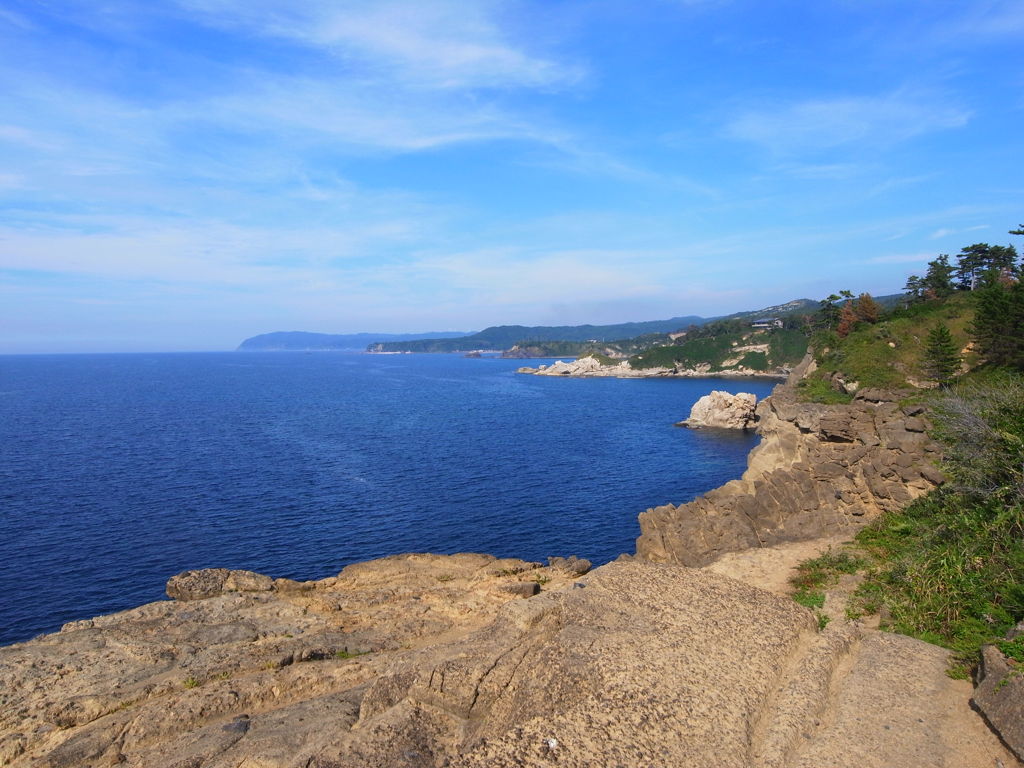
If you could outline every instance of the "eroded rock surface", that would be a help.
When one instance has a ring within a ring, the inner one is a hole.
[[[740,393],[733,395],[727,392],[715,390],[699,399],[694,405],[688,418],[677,425],[691,428],[719,428],[744,430],[753,428],[757,418],[755,413],[757,400],[755,395],[748,393]]]
[[[622,766],[680,765],[695,768],[919,766],[985,768],[1004,755],[990,733],[956,730],[969,710],[946,706],[945,650],[836,621],[821,631],[813,614],[788,598],[710,571],[638,561],[615,562],[580,576],[585,560],[556,560],[553,566],[474,555],[409,555],[350,566],[336,578],[264,591],[228,591],[203,599],[154,603],[131,611],[69,625],[60,632],[0,650],[0,764],[22,767],[233,768],[316,768]],[[509,586],[542,584],[539,595],[517,598]]]
[[[641,535],[637,542],[637,557],[657,562],[675,562],[695,566],[706,564],[725,552],[852,532],[884,511],[898,509],[943,482],[936,465],[938,448],[926,435],[921,406],[900,406],[901,393],[862,388],[849,405],[825,405],[799,402],[791,384],[779,386],[757,406],[758,430],[764,439],[751,453],[745,475],[690,503],[678,506],[670,504],[650,509],[640,515]]]
[[[239,765],[243,756],[259,766],[296,766],[358,721],[363,689],[393,662],[419,648],[465,636],[492,621],[502,605],[538,591],[540,581],[549,589],[572,583],[576,576],[571,570],[466,553],[453,556],[405,555],[349,566],[336,577],[309,583],[270,579],[259,574],[218,569],[180,574],[169,581],[168,590],[183,599],[149,604],[132,610],[66,625],[60,632],[0,649],[0,765],[67,767],[121,765],[141,767]]]
[[[1012,750],[1019,760],[1024,761],[1024,668],[1010,660],[994,645],[983,646],[981,662],[977,675],[977,683],[972,702],[1005,744]]]

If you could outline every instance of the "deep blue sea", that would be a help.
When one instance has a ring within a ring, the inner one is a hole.
[[[535,560],[575,554],[601,564],[634,549],[638,513],[657,504],[684,502],[741,474],[757,437],[675,428],[699,397],[715,388],[766,395],[773,385],[767,381],[569,379],[516,375],[521,361],[441,355],[233,353],[34,356],[0,356],[0,644],[59,629],[62,623],[162,599],[166,578],[187,568],[233,567],[294,579],[326,578],[352,562],[403,552],[483,552]]]

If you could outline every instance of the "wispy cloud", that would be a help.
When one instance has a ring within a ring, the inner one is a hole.
[[[911,93],[897,92],[881,96],[831,97],[794,102],[780,106],[747,110],[728,123],[725,130],[731,138],[756,143],[779,155],[800,155],[856,145],[886,148],[919,135],[939,130],[957,128],[967,124],[970,112],[939,99]]]
[[[433,0],[427,3],[410,0],[380,0],[375,3],[314,0],[286,5],[269,0],[180,0],[180,5],[206,23],[245,30],[261,36],[283,38],[301,45],[322,50],[364,67],[363,74],[379,74],[400,79],[404,84],[443,89],[460,88],[556,87],[574,84],[583,76],[582,67],[529,51],[500,27],[499,17],[514,10],[514,3],[489,0],[467,3],[454,0]]]
[[[940,228],[936,230],[929,235],[929,239],[935,240],[945,238],[952,235],[987,229],[989,229],[990,225],[977,225],[968,227],[956,229],[946,228]]]

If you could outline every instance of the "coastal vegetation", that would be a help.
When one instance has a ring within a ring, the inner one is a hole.
[[[929,384],[934,388],[914,397],[928,408],[932,436],[941,446],[946,484],[898,511],[886,513],[860,532],[848,557],[863,577],[849,610],[852,615],[879,614],[886,628],[948,647],[955,653],[951,674],[966,677],[984,644],[995,643],[1012,659],[1022,652],[1020,640],[1004,640],[1005,632],[1024,618],[1024,287],[1021,264],[1013,247],[976,244],[964,248],[954,262],[945,254],[932,261],[924,278],[911,275],[903,303],[874,321],[858,320],[842,335],[833,302],[824,303],[812,342],[820,369],[801,387],[805,399],[834,403],[848,396],[841,382],[857,382],[859,386],[888,387]],[[799,601],[809,604],[842,568],[824,561],[805,563],[794,587]]]
[[[711,373],[739,365],[754,370],[763,371],[769,368],[795,365],[805,353],[807,346],[807,336],[800,327],[800,318],[792,318],[793,327],[751,329],[749,321],[737,320],[689,331],[674,344],[651,347],[630,358],[630,366],[639,369],[659,367],[697,368],[705,365]]]

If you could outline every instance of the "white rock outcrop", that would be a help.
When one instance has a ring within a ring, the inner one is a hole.
[[[702,397],[692,407],[689,418],[678,424],[691,428],[711,427],[733,429],[752,429],[756,421],[755,410],[757,400],[755,395],[748,393],[739,393],[735,395],[722,391],[714,391]]]

